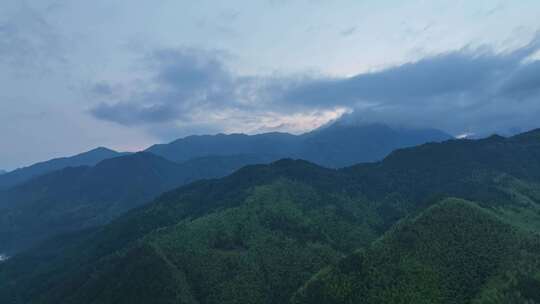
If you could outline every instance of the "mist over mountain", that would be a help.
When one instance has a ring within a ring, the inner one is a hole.
[[[165,193],[151,203],[121,216],[104,227],[52,239],[33,249],[17,255],[0,265],[0,295],[0,299],[15,299],[14,303],[40,302],[45,303],[169,303],[176,300],[185,303],[221,303],[226,302],[259,303],[364,303],[473,303],[490,300],[494,303],[524,303],[537,300],[540,283],[540,239],[540,129],[508,138],[494,136],[480,140],[453,140],[397,150],[380,162],[361,164],[337,170],[325,168],[306,161],[286,159],[269,164],[245,167],[224,178],[196,182]]]
[[[2,175],[8,172],[4,170],[0,170],[0,175]]]

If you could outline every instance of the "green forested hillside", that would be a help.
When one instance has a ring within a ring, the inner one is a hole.
[[[451,137],[437,130],[420,130],[394,129],[383,125],[343,126],[337,124],[299,136],[282,133],[270,133],[251,136],[240,134],[208,136],[193,136],[165,145],[156,145],[147,150],[166,158],[153,157],[151,153],[138,153],[128,156],[104,148],[100,148],[71,157],[51,160],[14,171],[0,177],[0,254],[11,255],[32,246],[49,237],[105,224],[126,211],[145,203],[164,191],[199,179],[221,177],[231,173],[245,165],[275,161],[280,157],[299,157],[331,166],[342,166],[360,161],[381,159],[393,149],[431,141],[440,141]]]
[[[397,151],[381,162],[337,170],[325,169],[304,161],[283,160],[267,165],[248,166],[225,178],[197,182],[164,194],[151,204],[132,211],[102,228],[52,241],[0,264],[0,297],[15,303],[287,303],[293,296],[296,303],[321,303],[321,299],[344,304],[362,300],[368,303],[462,303],[484,300],[502,304],[507,299],[536,299],[538,242],[537,237],[540,225],[540,181],[538,177],[540,146],[537,132],[507,139],[494,137],[478,141],[458,140]],[[448,197],[466,199],[475,203],[462,202]]]
[[[364,222],[364,211],[359,201],[349,201],[344,198],[325,199],[325,195],[308,186],[288,180],[278,180],[271,184],[252,188],[238,206],[216,211],[194,219],[184,219],[169,227],[149,234],[139,241],[92,265],[91,269],[47,290],[47,301],[62,301],[66,303],[84,303],[88,298],[97,299],[99,303],[131,303],[135,299],[145,298],[153,303],[169,303],[171,294],[180,299],[192,299],[191,303],[283,303],[306,280],[321,267],[335,262],[346,253],[375,239],[377,223]],[[135,285],[143,287],[150,278],[164,281],[165,288],[142,288],[138,291],[131,288]],[[133,290],[135,296],[112,297],[113,291],[103,291],[103,286],[115,286],[122,295],[127,290]],[[144,268],[138,258],[152,259],[155,267]],[[171,278],[183,282],[172,284]]]
[[[37,177],[27,182],[4,191],[0,191],[0,254],[11,254],[35,245],[46,238],[105,224],[127,211],[149,201],[159,194],[184,184],[200,179],[224,176],[245,165],[254,163],[269,162],[266,158],[250,155],[241,155],[199,158],[180,164],[175,163],[149,153],[136,153],[129,155],[105,160],[93,166],[70,167]]]
[[[38,242],[52,236],[103,224],[126,210],[137,206],[151,199],[158,194],[181,184],[182,177],[179,165],[150,154],[134,154],[132,155],[105,160],[94,167],[71,167],[42,176],[0,193],[0,252],[10,254],[23,248],[34,245]]]
[[[528,301],[540,301],[540,238],[535,234],[528,234],[507,223],[491,212],[481,208],[472,203],[454,199],[448,199],[430,208],[414,219],[403,221],[368,248],[343,259],[334,267],[324,269],[299,290],[293,299],[292,303],[472,303],[529,303]]]

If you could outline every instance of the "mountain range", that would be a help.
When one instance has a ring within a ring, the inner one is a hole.
[[[199,179],[226,176],[243,165],[267,162],[265,158],[247,155],[198,158],[179,164],[146,152],[140,152],[121,157],[117,157],[105,160],[94,166],[69,167],[40,176],[22,184],[0,192],[0,252],[12,254],[53,236],[105,224],[122,213],[149,201],[159,194],[176,187]]]
[[[416,129],[391,127],[383,124],[353,125],[336,122],[332,125],[299,135],[294,135],[286,133],[266,133],[254,135],[238,134],[227,134],[192,136],[179,139],[167,144],[158,144],[147,148],[144,152],[152,153],[174,162],[181,163],[196,158],[212,156],[229,156],[248,155],[261,157],[275,160],[288,157],[305,159],[327,167],[341,167],[362,162],[379,161],[395,149],[418,145],[427,142],[438,142],[451,139],[450,135],[436,129]],[[0,171],[0,190],[5,190],[41,175],[69,167],[86,166],[93,166],[103,160],[131,154],[126,152],[118,152],[104,147],[100,147],[77,155],[67,157],[63,157],[41,162],[8,172]]]
[[[540,129],[508,138],[493,136],[479,140],[452,140],[396,150],[381,161],[355,165],[339,169],[326,168],[304,160],[283,159],[269,164],[250,165],[220,179],[200,180],[162,194],[152,202],[121,215],[106,225],[59,236],[0,263],[0,299],[9,303],[365,303],[536,303],[540,298]]]
[[[437,130],[407,129],[397,129],[382,125],[351,126],[336,124],[331,126],[298,136],[284,133],[270,133],[250,136],[241,134],[206,136],[192,136],[163,145],[153,146],[141,153],[120,153],[104,148],[100,148],[71,157],[55,159],[13,171],[0,177],[0,253],[12,255],[50,237],[105,224],[121,214],[146,202],[163,192],[199,179],[223,177],[246,165],[268,163],[283,157],[308,159],[320,164],[332,167],[369,160],[381,159],[394,149],[431,141],[441,141],[451,137]]]
[[[451,139],[451,136],[441,131],[432,129],[416,129],[392,127],[380,124],[354,125],[336,122],[332,125],[299,135],[294,135],[286,133],[268,133],[255,135],[235,134],[227,135],[223,134],[213,135],[191,136],[174,141],[170,143],[151,146],[146,151],[176,162],[182,162],[197,157],[207,156],[247,154],[256,155],[266,155],[276,159],[283,158],[297,158],[307,160],[318,164],[322,166],[335,168],[349,166],[357,163],[379,161],[395,149],[413,146],[429,142],[438,142]]]
[[[90,151],[79,154],[74,156],[58,158],[34,164],[30,166],[14,170],[10,172],[4,172],[4,174],[0,174],[0,190],[9,188],[41,175],[68,167],[85,166],[92,166],[103,160],[114,157],[125,155],[127,153],[120,153],[103,147],[99,147]]]

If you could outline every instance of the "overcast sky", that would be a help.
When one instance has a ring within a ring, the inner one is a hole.
[[[230,132],[257,133],[271,131],[303,132],[317,127],[344,114],[359,122],[382,122],[415,127],[436,127],[455,135],[467,133],[486,134],[495,132],[509,134],[540,126],[540,66],[539,57],[540,2],[536,0],[451,1],[271,0],[260,1],[102,0],[87,1],[47,0],[0,0],[0,168],[10,169],[58,156],[65,156],[100,146],[123,150],[136,150],[191,134]]]

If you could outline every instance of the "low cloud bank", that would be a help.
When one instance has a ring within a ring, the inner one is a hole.
[[[456,135],[467,133],[484,134],[495,133],[509,134],[540,126],[538,122],[540,115],[540,62],[531,58],[540,48],[540,35],[526,45],[515,50],[498,53],[489,48],[467,49],[441,54],[382,70],[343,78],[316,76],[245,77],[236,75],[226,66],[223,54],[192,49],[171,49],[154,52],[145,58],[144,63],[151,77],[143,82],[129,85],[128,93],[120,98],[114,93],[115,84],[99,84],[96,89],[104,101],[89,111],[96,118],[125,125],[141,125],[153,128],[187,128],[202,124],[208,129],[231,130],[246,128],[253,131],[281,128],[287,131],[301,131],[325,119],[335,119],[345,113],[352,113],[346,119],[369,123],[376,122],[409,126],[438,128]]]

